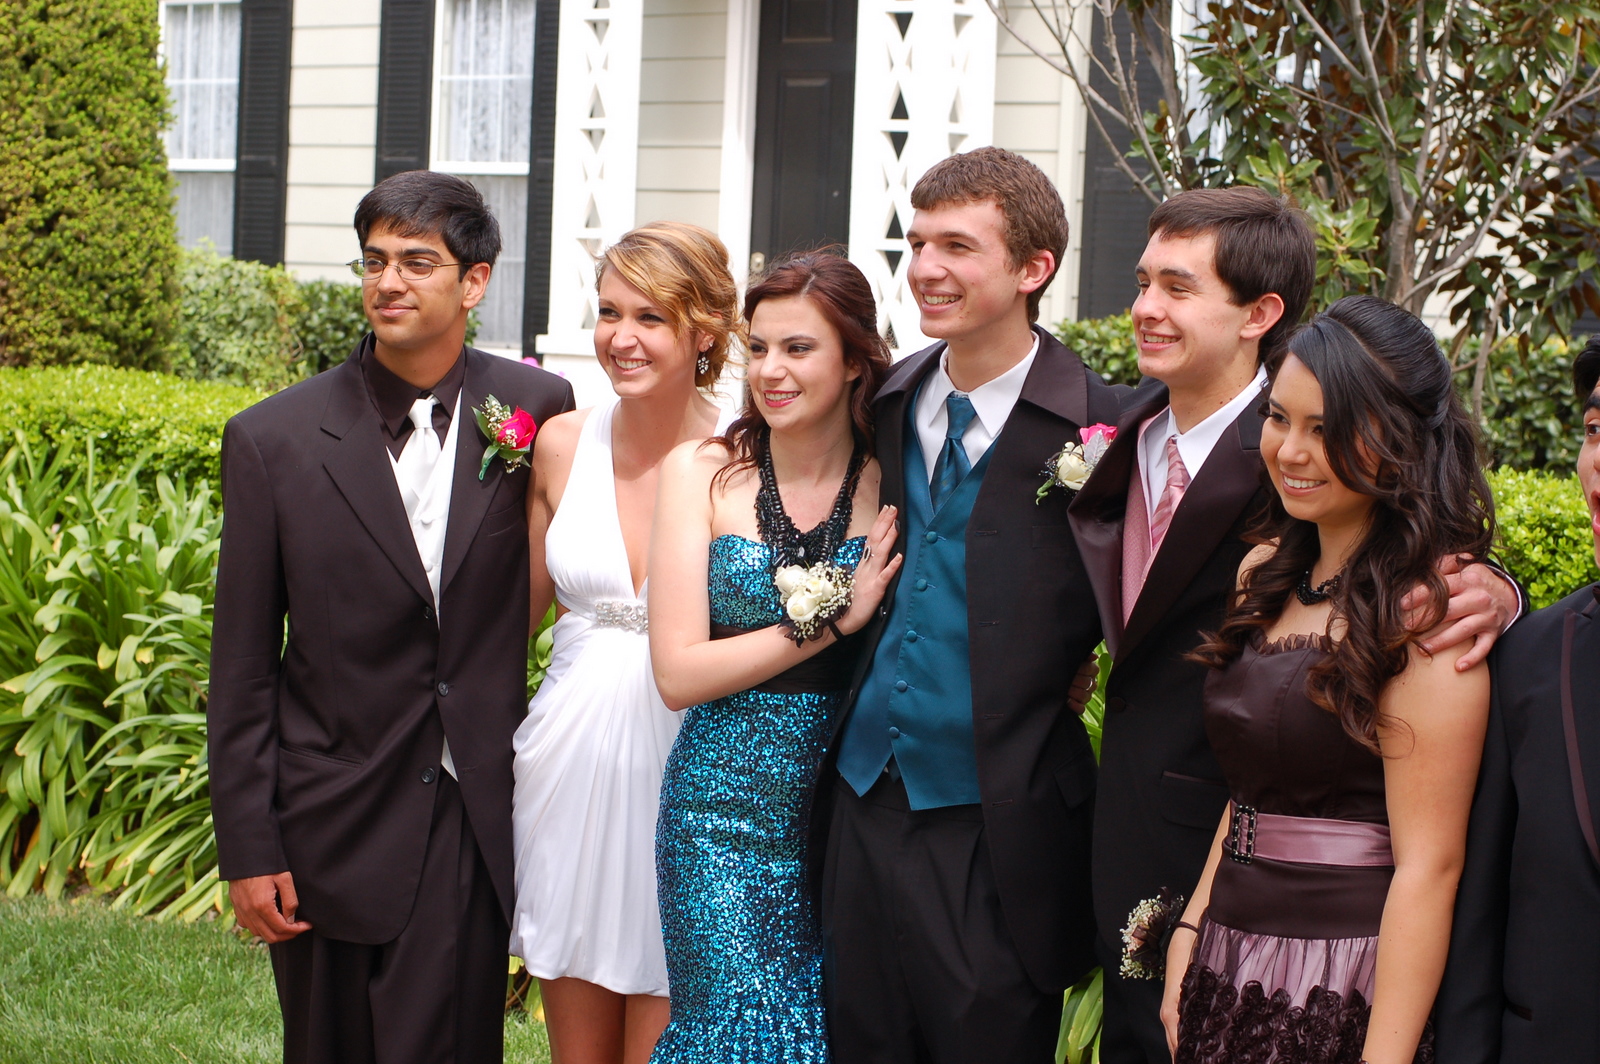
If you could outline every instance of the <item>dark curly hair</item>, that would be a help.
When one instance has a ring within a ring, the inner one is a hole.
[[[855,265],[827,248],[798,254],[772,265],[748,290],[742,307],[747,328],[758,305],[765,300],[788,297],[807,297],[835,329],[841,338],[845,366],[857,368],[859,375],[851,384],[850,409],[854,437],[858,446],[871,455],[874,442],[872,401],[892,365],[888,347],[877,327],[877,310],[869,282]],[[767,425],[755,402],[747,379],[742,412],[716,441],[726,447],[733,457],[716,478],[721,481],[739,469],[756,466],[768,447]]]
[[[1494,535],[1493,501],[1481,464],[1476,430],[1454,389],[1450,367],[1430,330],[1415,316],[1378,298],[1362,295],[1342,298],[1291,335],[1286,348],[1317,378],[1323,393],[1323,437],[1329,468],[1344,486],[1376,499],[1365,534],[1348,561],[1332,599],[1331,631],[1338,620],[1346,627],[1331,653],[1308,671],[1308,693],[1317,704],[1337,715],[1349,736],[1376,751],[1381,691],[1409,662],[1409,644],[1442,619],[1449,595],[1436,563],[1446,554],[1485,558]],[[1289,516],[1274,486],[1269,485],[1270,502],[1251,538],[1278,546],[1272,556],[1248,572],[1219,632],[1208,635],[1191,657],[1213,668],[1222,668],[1277,620],[1296,584],[1320,555],[1317,525]],[[1418,584],[1432,592],[1428,618],[1417,627],[1407,627],[1400,600]]]

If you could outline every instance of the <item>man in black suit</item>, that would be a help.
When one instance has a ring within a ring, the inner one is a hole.
[[[1139,292],[1131,311],[1144,381],[1126,397],[1115,440],[1072,506],[1069,515],[1093,585],[1113,666],[1107,688],[1092,860],[1097,952],[1106,975],[1101,1059],[1108,1064],[1167,1064],[1171,1059],[1159,1014],[1163,988],[1161,963],[1136,964],[1128,955],[1137,915],[1166,899],[1181,913],[1182,899],[1197,883],[1229,793],[1204,731],[1201,701],[1206,669],[1185,659],[1204,631],[1218,628],[1249,544],[1244,537],[1265,498],[1259,450],[1266,367],[1304,313],[1315,277],[1315,237],[1300,211],[1258,188],[1183,191],[1158,207],[1149,220],[1150,239],[1136,270]],[[1480,629],[1487,634],[1466,661],[1478,661],[1519,604],[1514,587],[1478,565],[1450,578],[1453,596],[1446,630],[1431,637],[1429,645],[1450,646]]]
[[[228,422],[222,456],[225,515],[218,579],[209,714],[212,799],[220,865],[239,922],[269,943],[283,1016],[285,1061],[330,1064],[499,1060],[512,878],[512,735],[524,715],[529,576],[525,508],[528,469],[498,458],[479,473],[486,446],[472,412],[488,398],[527,410],[538,423],[573,406],[571,387],[553,375],[463,346],[468,312],[482,299],[500,246],[499,227],[472,185],[453,176],[416,171],[388,179],[363,198],[355,216],[364,306],[372,329],[346,363],[263,401]]]
[[[1469,828],[1467,853],[1457,898],[1450,954],[1435,1013],[1436,1059],[1442,1064],[1536,1064],[1600,1060],[1600,1027],[1594,1003],[1600,996],[1600,772],[1600,586],[1584,588],[1517,624],[1496,649],[1491,665],[1493,692],[1485,751]],[[1584,438],[1577,467],[1600,554],[1600,340],[1591,339],[1574,364],[1574,381],[1583,404]]]
[[[836,745],[838,773],[824,776],[820,798],[833,801],[821,885],[831,1049],[839,1064],[912,1064],[916,1062],[1045,1064],[1052,1058],[1064,989],[1093,966],[1087,872],[1095,766],[1086,732],[1067,704],[1074,666],[1100,639],[1092,593],[1066,519],[1070,491],[1058,486],[1039,498],[1046,462],[1088,427],[1115,419],[1118,404],[1111,390],[1047,332],[1030,324],[1067,242],[1061,198],[1038,168],[1010,152],[985,148],[941,161],[914,188],[910,278],[925,333],[942,341],[900,364],[875,399],[883,501],[899,508],[905,565],[873,626]]]

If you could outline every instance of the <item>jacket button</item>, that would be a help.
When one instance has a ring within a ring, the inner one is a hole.
[[[437,691],[440,697],[445,697],[450,693],[451,686],[448,682],[439,682],[437,685]]]
[[[1106,707],[1109,711],[1119,713],[1124,712],[1127,708],[1127,704],[1123,698],[1119,697],[1113,697],[1106,700]]]
[[[436,778],[436,770],[432,767],[428,767],[423,769],[420,775],[421,781],[425,784],[431,784]]]
[[[918,578],[914,583],[914,589],[917,591],[925,591],[929,585],[925,578]]]
[[[901,733],[897,727],[891,726],[888,730],[888,734],[891,739],[897,739],[900,737]]]
[[[894,685],[894,690],[901,693],[906,692],[909,688],[909,684],[903,680],[899,680]]]
[[[933,544],[938,541],[939,537],[937,533],[929,530],[924,537],[926,543]]]
[[[912,630],[907,632],[904,637],[906,642],[910,643],[914,643],[918,641],[920,637],[916,631]]]
[[[434,620],[434,610],[432,606],[425,606],[423,612],[423,616],[425,620],[430,621]]]

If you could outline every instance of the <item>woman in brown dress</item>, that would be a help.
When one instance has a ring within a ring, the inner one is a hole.
[[[1488,705],[1487,667],[1457,671],[1458,647],[1429,656],[1418,647],[1420,633],[1442,618],[1446,594],[1435,564],[1447,553],[1482,558],[1492,539],[1492,501],[1480,468],[1473,428],[1452,388],[1450,369],[1430,331],[1414,315],[1364,295],[1341,300],[1296,333],[1274,377],[1261,446],[1266,473],[1276,490],[1262,542],[1241,565],[1238,597],[1221,628],[1195,654],[1214,669],[1206,690],[1206,727],[1233,794],[1209,860],[1169,946],[1163,1016],[1178,1063],[1315,1061],[1390,1064],[1432,1060],[1430,1013],[1442,973]],[[1420,583],[1432,591],[1431,618],[1408,617],[1401,600]]]

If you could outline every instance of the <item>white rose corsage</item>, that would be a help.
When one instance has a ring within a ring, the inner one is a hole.
[[[1117,435],[1117,426],[1102,423],[1079,429],[1079,441],[1066,444],[1061,451],[1051,457],[1046,463],[1044,471],[1047,479],[1036,492],[1036,503],[1041,502],[1053,488],[1059,486],[1073,492],[1080,490],[1085,484]]]
[[[780,623],[790,630],[797,646],[820,637],[824,631],[832,627],[849,608],[853,583],[853,573],[848,569],[825,561],[807,567],[792,565],[780,567],[774,572],[774,582],[784,614]]]

